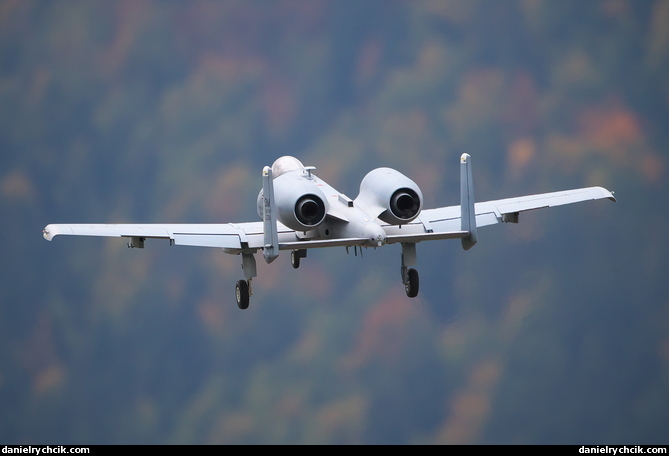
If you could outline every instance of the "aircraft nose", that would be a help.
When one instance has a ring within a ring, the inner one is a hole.
[[[380,225],[373,222],[371,222],[366,225],[365,230],[366,237],[370,240],[369,243],[372,246],[377,247],[381,247],[386,243],[387,237],[385,232]]]

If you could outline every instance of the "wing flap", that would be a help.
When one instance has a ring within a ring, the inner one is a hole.
[[[492,206],[502,215],[549,207],[553,207],[585,201],[601,199],[609,199],[615,202],[615,198],[611,192],[601,187],[591,187],[585,188],[541,194],[518,197],[480,203],[485,207]]]
[[[178,245],[227,248],[234,249],[242,249],[242,242],[246,237],[244,230],[229,224],[51,224],[46,226],[43,232],[44,238],[50,241],[57,235],[91,236],[112,237],[130,237],[171,239]]]
[[[175,234],[171,237],[176,245],[191,246],[236,249],[241,248],[241,243],[239,235],[235,234]]]
[[[290,242],[279,242],[279,250],[292,250],[305,249],[344,246],[342,247],[358,246],[368,241],[368,238],[342,238],[338,239],[312,240],[305,240]]]
[[[389,235],[387,238],[387,244],[402,243],[414,243],[423,241],[434,240],[455,239],[464,238],[469,236],[469,231],[450,231],[426,233],[422,233],[402,235]]]
[[[48,224],[43,231],[43,236],[50,241],[57,235],[97,236],[110,237],[135,237],[158,238],[169,238],[171,234],[165,229],[166,225],[160,225],[146,224],[142,225],[130,224]]]

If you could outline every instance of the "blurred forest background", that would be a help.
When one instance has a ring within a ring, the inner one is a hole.
[[[669,1],[665,0],[382,0],[62,1],[0,0],[0,441],[4,444],[312,444],[495,444],[669,444],[669,168]],[[46,223],[117,222],[240,222],[257,220],[255,205],[263,167],[284,154],[295,155],[337,189],[355,198],[361,178],[373,168],[390,165],[420,184],[428,207],[459,204],[459,154],[472,154],[477,199],[485,200],[599,184],[615,191],[619,202],[598,201],[524,214],[519,223],[483,228],[477,246],[465,253],[457,240],[418,244],[421,295],[410,301],[401,286],[399,246],[365,251],[364,257],[347,255],[344,249],[311,250],[301,269],[293,270],[285,253],[269,267],[260,259],[250,310],[237,310],[233,285],[241,276],[240,259],[215,249],[172,247],[165,241],[148,241],[144,250],[129,250],[121,239],[59,237],[49,244],[40,234]]]

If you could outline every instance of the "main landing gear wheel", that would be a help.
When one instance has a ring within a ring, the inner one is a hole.
[[[418,273],[415,269],[411,268],[407,270],[407,279],[405,284],[405,288],[407,296],[411,298],[418,296],[419,286],[419,278]]]
[[[245,280],[239,280],[236,284],[236,290],[235,288],[236,295],[236,299],[238,307],[243,310],[248,308],[250,295],[249,290],[249,283]]]
[[[292,250],[291,253],[291,263],[292,267],[296,269],[299,268],[301,256],[297,250]]]
[[[291,263],[292,267],[296,269],[299,268],[301,258],[306,258],[307,256],[307,249],[298,249],[294,250],[291,250]]]

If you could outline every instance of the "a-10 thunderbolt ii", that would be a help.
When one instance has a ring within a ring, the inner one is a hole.
[[[143,248],[146,239],[169,239],[170,244],[222,248],[224,252],[241,256],[244,278],[236,283],[236,300],[240,309],[247,309],[252,292],[251,281],[257,275],[255,255],[260,249],[267,264],[273,262],[282,250],[290,251],[292,267],[298,268],[308,249],[330,247],[376,248],[389,244],[401,244],[401,277],[408,297],[418,296],[419,276],[413,267],[416,262],[416,244],[420,242],[447,239],[460,239],[465,251],[477,243],[477,228],[502,222],[518,223],[519,212],[605,198],[615,201],[613,194],[600,186],[474,203],[471,156],[464,153],[460,159],[460,205],[423,210],[423,197],[418,184],[396,170],[388,168],[375,168],[363,178],[358,195],[354,200],[339,192],[318,177],[311,166],[304,166],[297,158],[286,156],[277,159],[271,167],[265,166],[262,172],[262,187],[257,200],[257,210],[262,221],[224,224],[49,224],[42,232],[47,241],[58,235],[128,237],[128,247]]]

